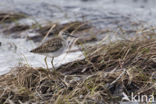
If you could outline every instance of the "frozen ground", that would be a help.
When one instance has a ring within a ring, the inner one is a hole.
[[[100,0],[89,0],[85,2],[83,2],[80,0],[4,0],[0,2],[0,11],[20,11],[26,13],[39,22],[47,21],[64,22],[70,21],[73,20],[83,20],[81,19],[90,20],[106,20],[104,23],[100,24],[101,27],[112,26],[111,21],[107,21],[107,17],[109,19],[116,19],[120,21],[127,23],[126,18],[130,19],[133,21],[144,21],[147,23],[146,24],[155,26],[156,20],[156,6],[155,8],[156,1],[154,0]],[[0,42],[2,42],[2,46],[0,46],[0,74],[4,74],[10,70],[10,67],[14,67],[22,63],[27,63],[27,61],[29,65],[40,67],[38,66],[45,67],[44,60],[44,56],[33,54],[29,52],[32,48],[35,48],[37,44],[36,44],[31,41],[27,41],[24,39],[13,39],[8,37],[4,37],[1,32],[0,38]],[[61,64],[75,60],[79,58],[83,58],[82,54],[81,52],[77,52],[75,53],[67,54],[69,55],[64,54],[55,59],[55,65],[57,66]],[[49,58],[48,61],[49,65],[51,68],[50,60]],[[115,25],[114,23],[113,26]]]
[[[32,41],[27,41],[24,39],[13,39],[5,38],[0,36],[0,41],[3,43],[1,47],[0,48],[0,65],[1,69],[0,70],[0,74],[3,74],[9,71],[10,69],[10,67],[14,67],[18,65],[27,64],[33,66],[40,67],[44,67],[46,68],[44,60],[45,57],[41,55],[35,54],[29,52],[30,50],[36,47],[36,43],[35,45]],[[82,59],[83,57],[82,53],[80,52],[76,52],[72,53],[65,54],[67,53],[65,53],[54,59],[54,63],[56,67],[62,64],[73,61],[76,59]],[[47,60],[49,68],[53,67],[52,66],[50,62],[51,62],[51,58],[48,58]]]

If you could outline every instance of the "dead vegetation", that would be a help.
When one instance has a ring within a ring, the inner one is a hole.
[[[81,36],[82,32],[86,33],[90,31],[93,27],[94,26],[92,26],[88,23],[87,22],[73,21],[74,22],[63,23],[65,24],[54,23],[49,25],[49,24],[45,26],[41,26],[39,29],[35,29],[37,30],[35,31],[41,35],[34,36],[32,37],[28,37],[29,40],[33,40],[35,42],[39,42],[46,36],[47,32],[49,32],[48,37],[57,36],[55,35],[59,34],[60,31],[65,30],[67,32],[68,32],[73,35],[77,35],[79,37]],[[93,37],[91,34],[91,36],[89,35],[88,37],[84,37],[80,39],[80,42],[85,42],[92,41],[96,40],[96,36]],[[51,27],[54,25],[57,25],[52,29],[51,31]]]
[[[82,46],[83,54],[84,52],[85,59],[76,61],[60,66],[57,71],[51,72],[43,68],[34,68],[27,66],[23,66],[14,68],[11,72],[5,75],[0,76],[0,102],[4,104],[10,104],[10,102],[14,102],[16,104],[20,104],[25,102],[29,103],[46,104],[98,104],[102,104],[119,103],[121,100],[123,92],[130,96],[131,92],[135,94],[144,94],[156,96],[156,38],[152,38],[156,35],[155,33],[151,33],[143,37],[139,37],[132,40],[117,41],[107,45],[103,44],[99,44],[93,47],[87,48],[87,49]]]
[[[25,37],[23,33],[21,36],[20,32],[21,33],[25,31],[30,30],[36,33],[36,35],[30,36],[26,36],[27,38],[27,40],[33,40],[35,42],[41,42],[41,41],[47,34],[48,32],[48,38],[55,36],[61,31],[63,30],[73,35],[75,35],[79,38],[76,43],[77,44],[87,43],[90,42],[97,41],[97,38],[95,34],[98,33],[95,31],[99,31],[97,29],[87,22],[73,21],[72,22],[64,23],[65,24],[54,23],[46,24],[45,26],[41,26],[37,23],[30,26],[28,25],[24,25],[18,24],[18,23],[11,26],[6,26],[4,30],[3,28],[3,34],[8,35],[14,35],[11,37],[16,38],[18,38]],[[15,17],[11,17],[10,15],[10,18],[15,18],[12,20],[18,19]],[[55,24],[55,26],[51,31],[51,29]],[[13,16],[17,14],[12,14]],[[3,21],[4,23],[4,20]]]
[[[36,23],[29,26],[30,25],[26,25],[18,23],[19,20],[25,18],[26,16],[26,14],[22,13],[15,13],[9,12],[11,13],[0,13],[0,23],[2,27],[3,31],[2,29],[3,34],[8,35],[14,35],[11,37],[16,38],[27,37],[27,40],[33,40],[35,42],[41,42],[41,41],[45,36],[47,33],[48,31],[48,38],[54,36],[56,36],[60,31],[65,30],[65,31],[71,33],[69,34],[75,35],[79,37],[79,40],[75,43],[77,44],[89,42],[97,41],[96,32],[95,33],[96,28],[89,23],[90,22],[73,21],[66,23],[62,24],[58,23],[54,23],[46,24],[45,26],[41,26],[40,24],[36,22]],[[22,36],[25,34],[19,34],[21,33],[28,30],[30,30],[36,33],[36,35],[30,36]],[[51,27],[54,25],[57,25],[52,29],[51,31]],[[15,23],[12,25],[10,25],[10,23]],[[3,26],[4,24],[4,28]]]
[[[56,26],[53,30],[49,35],[53,35],[54,34],[55,35],[59,33],[60,31],[61,30],[66,29],[66,31],[70,33],[76,30],[78,30],[75,32],[82,31],[88,29],[92,28],[90,27],[92,26],[87,23],[87,22],[74,21],[72,22],[71,22],[63,24],[56,24]],[[49,29],[50,31],[51,25],[46,25],[48,26],[41,27],[40,29],[36,30],[43,35],[45,35],[46,34]]]
[[[0,21],[1,25],[3,23],[9,23],[14,22],[18,20],[26,17],[26,14],[22,13],[15,13],[9,12],[11,13],[7,13],[3,12],[5,13],[0,13]]]
[[[20,24],[16,25],[10,28],[4,30],[3,33],[6,34],[16,33],[24,31],[30,29],[30,26],[26,25],[18,25]]]

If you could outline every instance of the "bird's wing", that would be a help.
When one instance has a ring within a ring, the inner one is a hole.
[[[30,51],[30,52],[37,53],[48,53],[56,51],[60,49],[63,45],[62,39],[57,37],[56,37],[54,38],[53,38],[45,42],[38,47]]]

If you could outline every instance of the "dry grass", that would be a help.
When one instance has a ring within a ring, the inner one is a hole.
[[[10,28],[5,29],[3,32],[5,34],[17,33],[30,29],[30,26],[26,25],[16,25]]]
[[[7,13],[3,12],[5,13],[0,13],[0,23],[9,23],[14,22],[18,20],[26,17],[26,14],[22,13],[13,13],[9,12],[11,13]]]
[[[153,38],[156,34],[152,32],[152,34],[143,37],[139,37],[135,39],[131,40],[119,41],[108,44],[109,45],[100,44],[94,47],[88,48],[83,51],[86,58],[82,60],[78,60],[59,67],[56,72],[50,72],[42,68],[34,68],[26,66],[18,67],[11,72],[7,74],[0,77],[0,102],[6,104],[13,102],[16,104],[20,104],[20,102],[27,102],[31,103],[34,102],[40,104],[81,104],[103,104],[105,101],[105,104],[109,104],[112,102],[116,103],[121,101],[123,91],[128,95],[132,92],[136,94],[150,94],[156,95],[156,38]]]
[[[28,37],[29,40],[33,40],[35,42],[39,42],[46,36],[47,32],[49,32],[48,35],[48,37],[57,36],[55,35],[59,34],[60,31],[64,31],[68,32],[73,35],[76,35],[72,33],[76,33],[80,32],[81,33],[85,31],[85,32],[90,30],[90,29],[94,27],[92,26],[88,23],[87,22],[73,21],[74,22],[63,23],[65,24],[53,23],[47,24],[46,26],[42,26],[37,29],[36,28],[36,33],[37,31],[40,35],[32,37]],[[93,37],[89,37],[91,38],[87,38],[86,41],[94,40],[96,39],[95,36],[93,40]],[[86,40],[84,38],[83,37],[80,41],[82,42]],[[55,24],[55,27],[51,30],[51,29]],[[51,31],[49,31],[50,29]]]

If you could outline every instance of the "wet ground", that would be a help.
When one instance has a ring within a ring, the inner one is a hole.
[[[99,39],[107,36],[104,34],[111,34],[111,40],[115,40],[122,36],[127,38],[134,36],[135,31],[146,27],[150,27],[151,25],[155,26],[156,20],[155,21],[156,15],[156,8],[154,4],[156,4],[156,0],[75,0],[77,1],[71,0],[58,0],[60,1],[54,0],[6,0],[0,2],[0,12],[19,12],[23,13],[27,15],[27,17],[21,20],[15,22],[8,25],[1,24],[0,34],[0,40],[1,44],[0,49],[0,74],[4,74],[10,70],[10,67],[14,67],[18,65],[24,64],[28,64],[34,66],[40,67],[45,67],[44,62],[44,56],[36,55],[29,52],[31,49],[36,47],[40,43],[35,43],[31,40],[27,41],[25,37],[38,34],[31,30],[13,33],[6,34],[3,30],[16,24],[24,24],[30,25],[35,24],[44,25],[50,22],[57,23],[67,23],[71,21],[90,21],[97,29],[106,31],[107,30],[111,31],[101,35],[96,37]],[[68,55],[64,54],[57,58],[54,63],[58,65],[71,61],[75,60],[78,58],[83,58],[82,52],[77,52],[69,54]],[[13,38],[12,36],[18,36],[20,33],[21,37],[17,38]],[[123,32],[124,31],[129,34],[124,35]],[[48,60],[50,68],[50,62]],[[60,62],[62,63],[57,63]]]

